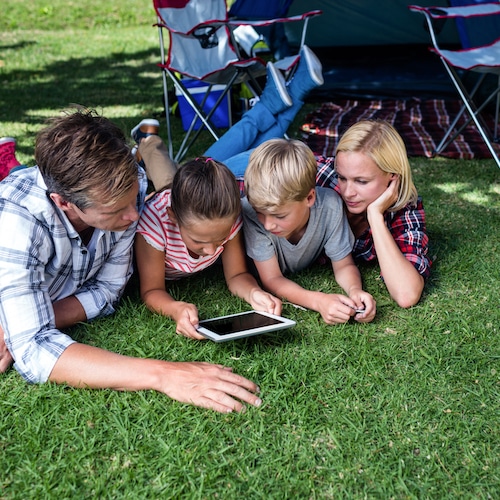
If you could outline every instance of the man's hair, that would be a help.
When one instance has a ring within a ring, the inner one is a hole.
[[[194,221],[232,218],[236,219],[241,211],[241,204],[239,188],[234,174],[223,164],[211,158],[200,157],[183,164],[177,171],[172,182],[171,195],[171,208],[179,225],[185,227]]]
[[[378,167],[384,172],[400,175],[400,184],[397,202],[389,210],[397,211],[409,203],[415,204],[417,199],[417,191],[412,180],[412,175],[405,145],[400,135],[392,125],[384,121],[374,121],[364,120],[358,122],[349,128],[340,139],[336,149],[336,155],[341,152],[359,152],[371,158]]]
[[[84,210],[96,203],[111,205],[126,194],[138,179],[138,168],[135,160],[120,128],[107,119],[99,115],[93,110],[79,108],[75,111],[70,111],[48,121],[48,126],[39,132],[36,139],[35,159],[46,184],[49,193],[57,193],[65,200]]]
[[[273,139],[263,143],[252,152],[244,177],[246,195],[251,205],[256,209],[268,210],[282,206],[287,203],[304,200],[315,186],[316,182],[317,163],[311,150],[302,142],[297,140]]]

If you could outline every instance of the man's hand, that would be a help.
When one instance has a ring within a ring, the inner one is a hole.
[[[249,380],[232,372],[232,368],[203,362],[178,362],[170,364],[168,372],[161,382],[165,385],[161,390],[173,399],[223,413],[240,412],[244,411],[244,402],[256,407],[261,406],[262,400],[255,394],[259,392],[258,386]]]

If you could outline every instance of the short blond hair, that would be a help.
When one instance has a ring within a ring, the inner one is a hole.
[[[244,177],[246,195],[251,205],[257,209],[270,209],[279,207],[289,202],[304,200],[315,187],[316,181],[317,164],[313,154],[307,145],[297,140],[273,139],[265,142],[256,148],[251,155]]]
[[[392,125],[384,121],[374,121],[364,120],[358,122],[349,128],[340,139],[336,149],[335,155],[342,152],[358,152],[364,154],[373,160],[377,166],[384,172],[400,175],[400,183],[397,201],[389,210],[398,211],[409,203],[415,204],[418,196],[417,191],[412,179],[412,174],[405,145],[400,135]]]

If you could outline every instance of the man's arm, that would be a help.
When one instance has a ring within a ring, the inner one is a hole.
[[[259,392],[258,386],[247,379],[232,372],[232,368],[207,363],[191,362],[170,362],[158,360],[127,357],[91,346],[75,343],[65,350],[56,363],[49,377],[50,381],[83,388],[126,390],[157,390],[176,400],[225,413],[242,411],[245,403],[258,407],[262,404],[260,398],[255,394]]]

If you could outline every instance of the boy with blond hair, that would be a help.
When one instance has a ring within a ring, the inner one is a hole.
[[[333,190],[316,186],[317,163],[311,150],[302,142],[296,140],[274,139],[262,143],[252,154],[244,177],[246,197],[243,201],[244,231],[247,253],[253,260],[264,288],[279,297],[306,308],[319,312],[327,324],[346,323],[351,317],[360,322],[372,321],[377,311],[373,297],[362,289],[361,277],[351,254],[354,238],[343,210],[342,200]],[[323,252],[331,261],[335,279],[348,296],[305,289],[285,276],[304,269],[317,260]]]

